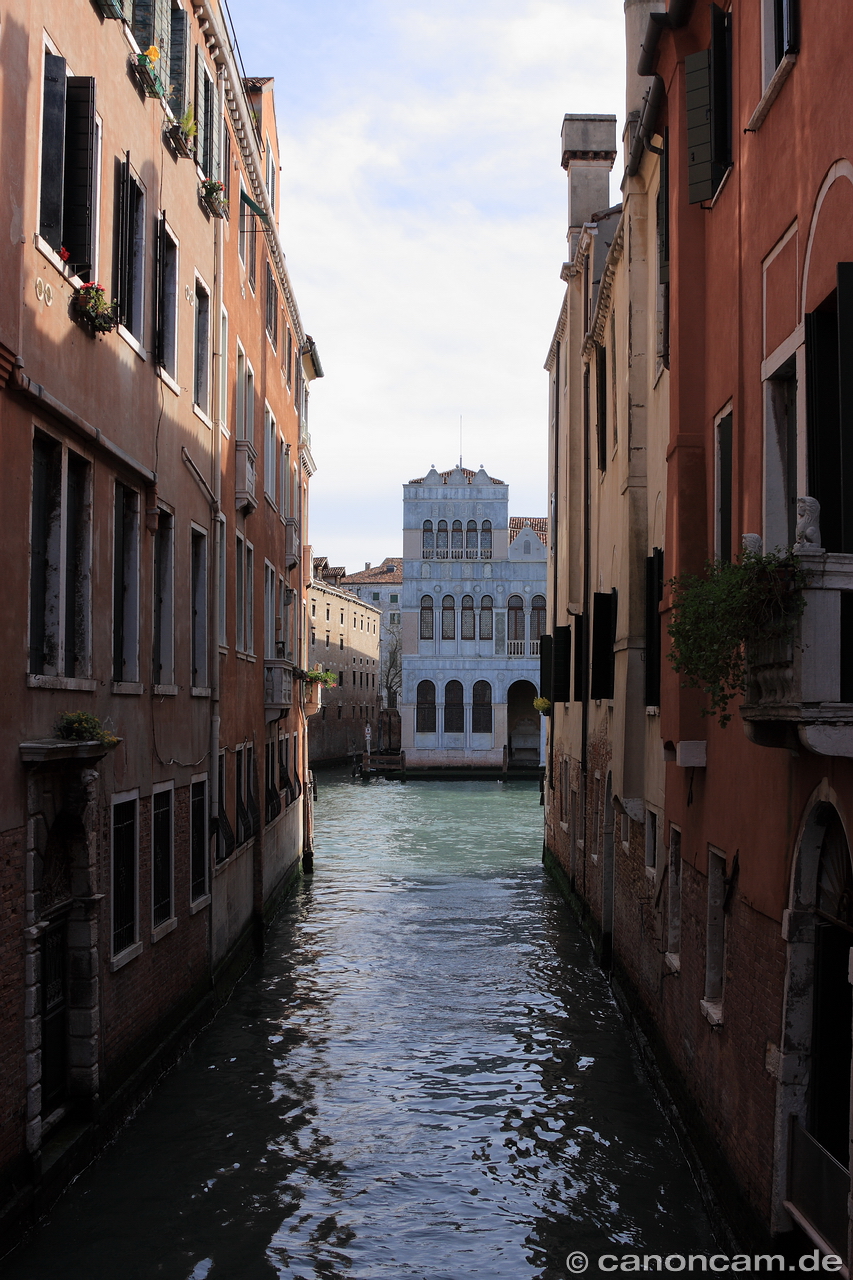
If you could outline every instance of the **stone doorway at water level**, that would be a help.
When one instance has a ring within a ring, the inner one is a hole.
[[[539,765],[541,761],[541,716],[532,705],[537,693],[535,686],[528,680],[519,680],[510,685],[507,696],[507,724],[509,753],[509,762]]]

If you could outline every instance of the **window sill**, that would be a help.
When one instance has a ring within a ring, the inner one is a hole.
[[[266,490],[264,493],[265,502],[266,501],[273,511],[278,511],[277,505],[272,495],[271,496]]]
[[[170,696],[176,696],[179,690],[177,684],[154,684],[151,691],[153,695],[163,697]]]
[[[180,396],[181,392],[181,387],[175,380],[173,376],[168,373],[162,366],[157,365],[157,374],[160,379],[175,395]]]
[[[719,1027],[723,1025],[723,1011],[721,999],[713,1000],[702,999],[700,1002],[701,1011],[712,1027]]]
[[[116,972],[134,959],[142,953],[143,947],[142,941],[140,940],[124,951],[110,960],[110,972]]]
[[[646,715],[649,717],[658,717],[660,714],[660,706],[646,706]]]
[[[165,936],[173,931],[177,927],[178,919],[174,916],[153,929],[151,936],[151,943],[155,944]]]
[[[58,676],[53,676],[37,674],[28,674],[27,679],[27,687],[32,688],[40,688],[84,692],[94,692],[98,686],[96,680]]]
[[[72,287],[79,288],[84,283],[80,277],[71,273],[67,266],[49,244],[36,232],[34,238],[34,243],[37,250],[62,276]]]
[[[680,954],[667,952],[665,955],[665,963],[669,972],[675,975],[680,975]]]
[[[647,879],[654,882],[656,875],[656,866],[646,865],[645,868],[645,874]]]
[[[227,427],[224,422],[220,421],[219,426],[220,432],[223,437],[228,441],[231,437],[231,432]]]
[[[110,685],[110,690],[112,694],[129,695],[141,695],[144,691],[144,687],[142,683],[118,681],[112,681]]]
[[[191,687],[191,697],[195,697],[199,698],[210,697],[211,693],[211,687]]]
[[[568,833],[569,829],[569,824],[561,820],[559,824],[560,828],[564,833]]]
[[[744,133],[755,132],[759,130],[789,75],[797,61],[797,54],[790,53],[785,55],[777,67],[750,119],[744,129]]]
[[[199,407],[194,401],[193,406],[193,412],[205,425],[208,429],[213,430],[213,423],[204,410]]]
[[[196,914],[210,905],[211,901],[211,894],[207,892],[207,894],[191,903],[190,908],[190,914],[191,916]]]
[[[126,343],[144,362],[148,360],[147,354],[139,340],[127,329],[120,323],[116,330],[119,335]]]

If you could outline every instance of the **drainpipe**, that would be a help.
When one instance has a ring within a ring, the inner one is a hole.
[[[551,525],[552,579],[552,596],[553,604],[551,630],[552,634],[550,671],[551,683],[548,692],[551,709],[549,732],[548,775],[549,789],[554,791],[554,759],[555,713],[554,688],[555,684],[554,639],[557,625],[559,576],[558,569],[558,541],[557,537],[559,500],[559,439],[560,419],[559,402],[560,390],[561,344],[559,340],[555,343],[554,386],[554,464],[553,468],[554,484]]]
[[[220,414],[222,402],[220,392],[227,363],[227,351],[221,351],[222,325],[224,242],[221,230],[222,219],[214,219],[214,296],[213,386],[217,399],[212,416],[214,433],[211,484],[214,500],[210,508],[213,517],[212,540],[212,583],[211,602],[212,626],[209,631],[211,707],[210,738],[210,817],[218,826],[219,808],[220,683],[220,632],[219,627],[221,600],[220,565],[222,535],[221,502],[222,491],[221,460],[222,436]],[[209,929],[212,930],[212,910],[208,913]]]
[[[590,648],[591,568],[590,564],[591,544],[591,465],[590,434],[590,383],[589,364],[585,363],[583,378],[583,438],[584,442],[583,555],[582,676],[581,686],[582,712],[581,769],[583,787],[584,827],[583,894],[586,897],[586,874],[588,839],[586,819],[588,764],[588,744],[590,671]],[[584,288],[587,289],[587,271],[583,275]]]

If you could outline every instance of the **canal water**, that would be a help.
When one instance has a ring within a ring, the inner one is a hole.
[[[343,775],[321,775],[316,815],[316,872],[299,886],[270,932],[266,951],[236,990],[229,1004],[95,1165],[76,1181],[37,1236],[7,1261],[7,1280],[349,1280],[414,1277],[420,1280],[554,1280],[568,1275],[567,1254],[584,1251],[595,1274],[602,1252],[697,1253],[715,1248],[698,1192],[672,1132],[654,1100],[589,946],[541,868],[541,811],[535,784],[356,782]]]

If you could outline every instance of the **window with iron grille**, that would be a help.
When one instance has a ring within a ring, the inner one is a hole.
[[[490,734],[492,730],[492,692],[490,682],[483,680],[474,682],[473,690],[472,711],[472,732]]]
[[[206,895],[208,882],[207,857],[208,821],[207,780],[203,779],[191,782],[190,795],[190,879],[191,901],[196,901]]]
[[[442,640],[454,640],[456,633],[456,622],[455,601],[454,597],[450,595],[445,595],[442,601]]]
[[[461,640],[475,640],[475,617],[473,596],[466,595],[462,597],[461,608]]]
[[[117,956],[135,943],[137,931],[137,894],[136,875],[137,853],[137,798],[114,802],[112,810],[112,872],[111,879],[112,901],[112,955]]]
[[[480,605],[480,613],[479,634],[480,640],[493,640],[493,598],[489,595],[485,595],[481,598]]]
[[[431,596],[423,596],[420,605],[420,638],[423,640],[432,640],[434,637],[434,616],[433,601]]]
[[[173,914],[173,874],[172,870],[173,854],[173,792],[171,787],[154,793],[152,800],[152,927],[156,928],[170,919]]]
[[[460,681],[456,680],[446,682],[444,694],[444,733],[464,733],[464,698],[463,687]]]
[[[434,733],[436,729],[436,700],[435,685],[431,680],[420,681],[417,687],[416,720],[416,732],[423,733]]]

